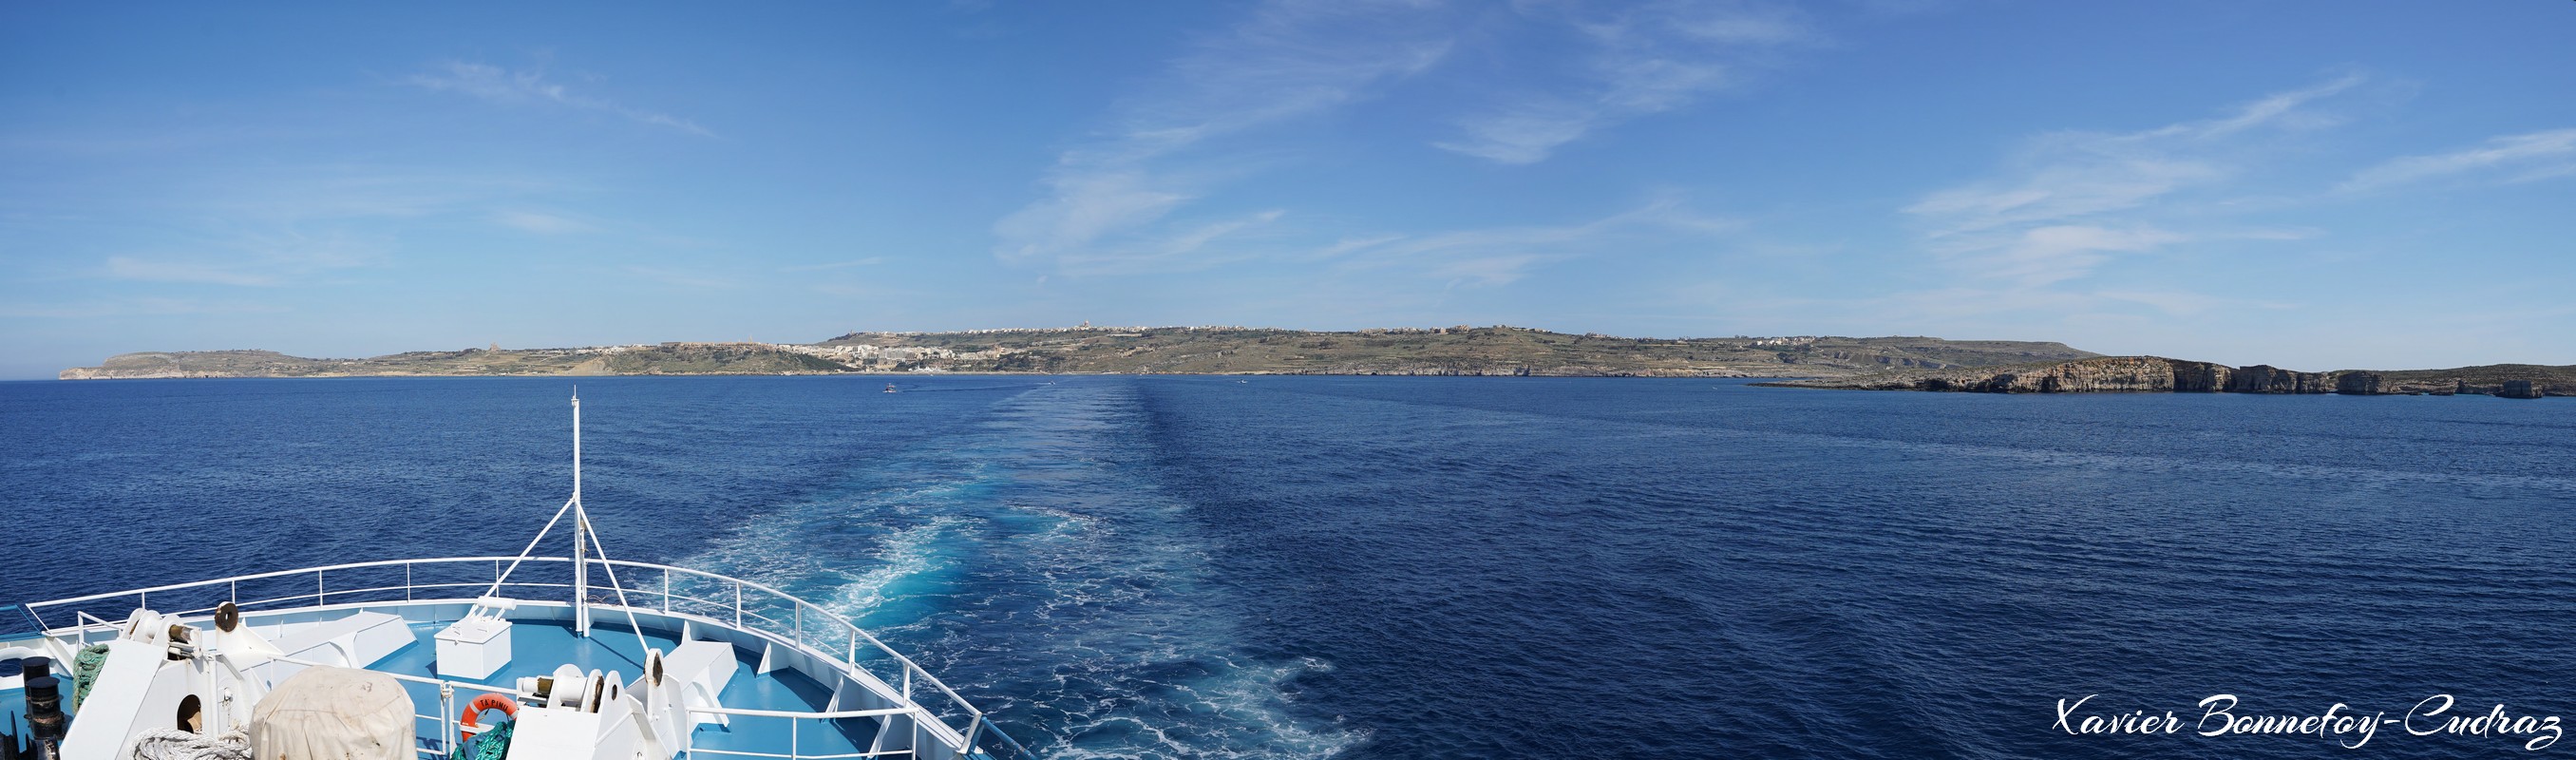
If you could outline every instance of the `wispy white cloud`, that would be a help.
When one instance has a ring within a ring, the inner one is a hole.
[[[487,64],[458,61],[451,61],[430,71],[415,74],[406,80],[411,84],[432,90],[453,92],[500,104],[543,103],[611,114],[637,122],[706,137],[717,137],[715,133],[687,119],[665,113],[631,107],[600,97],[573,92],[563,85],[546,80],[543,70],[511,70]]]
[[[2229,167],[2204,159],[2103,151],[2100,142],[2041,148],[2035,165],[2010,180],[1984,182],[1938,191],[1905,208],[1905,212],[1938,225],[1931,235],[1941,238],[2051,222],[2133,209],[2185,187],[2213,182],[2229,175]]]
[[[1523,278],[1531,266],[1540,262],[1542,257],[1535,254],[1506,254],[1454,260],[1429,268],[1428,273],[1434,277],[1446,280],[1453,286],[1491,287],[1510,284]]]
[[[503,210],[494,213],[494,220],[501,225],[527,232],[551,235],[571,234],[595,231],[596,227],[588,223],[559,215],[519,210]]]
[[[2062,289],[1958,285],[1867,296],[1791,295],[1698,284],[1692,298],[1750,326],[1769,322],[1775,330],[1851,330],[1866,334],[1916,331],[1958,338],[2069,340],[2065,327],[2073,322],[2139,318],[2133,307],[2144,307],[2146,319],[2224,318],[2228,314],[2275,312],[2300,308],[2298,304],[2155,288]],[[2049,316],[2033,321],[2034,314]]]
[[[812,291],[819,293],[840,298],[881,298],[888,295],[888,291],[882,284],[863,282],[840,281],[818,283],[811,286]]]
[[[688,270],[661,267],[639,266],[629,266],[624,269],[627,274],[643,279],[677,287],[695,289],[733,289],[743,287],[744,283],[734,278]]]
[[[2184,192],[2220,188],[2261,158],[2256,134],[2279,135],[2323,128],[2341,121],[2315,104],[2363,83],[2359,75],[2347,75],[2310,87],[2269,95],[2215,117],[2125,133],[2067,131],[2040,136],[2023,149],[2000,176],[1930,193],[1902,211],[1927,226],[1926,247],[1947,262],[1978,277],[2009,280],[2023,287],[2043,287],[2087,276],[2119,255],[2151,253],[2179,243],[2237,239],[2272,239],[2311,232],[2278,230],[2174,229],[2164,213]]]
[[[129,280],[212,284],[261,287],[277,286],[282,282],[275,273],[257,272],[199,262],[138,259],[124,256],[108,258],[103,273],[109,278]]]
[[[264,303],[171,298],[121,298],[55,303],[16,303],[0,305],[0,317],[39,319],[65,319],[78,320],[123,317],[261,313],[276,313],[288,311],[286,307]]]
[[[1237,218],[1222,220],[1182,230],[1162,240],[1160,254],[1166,256],[1181,256],[1196,253],[1215,240],[1252,228],[1268,225],[1277,221],[1285,214],[1284,210],[1272,209]]]
[[[1244,22],[1198,41],[1141,95],[1126,102],[1113,129],[1063,154],[1042,180],[1047,196],[997,221],[995,256],[1013,263],[1070,263],[1080,266],[1145,259],[1175,262],[1175,253],[1198,250],[1214,239],[1277,220],[1276,212],[1222,219],[1170,219],[1183,207],[1204,197],[1214,185],[1245,173],[1240,158],[1207,155],[1218,140],[1339,108],[1367,97],[1386,83],[1422,72],[1445,54],[1450,42],[1433,21],[1433,9],[1405,4],[1338,4],[1281,1],[1260,4]]]
[[[308,126],[297,128],[253,128],[235,124],[188,123],[179,125],[156,124],[123,129],[108,129],[95,124],[61,131],[0,133],[0,154],[13,153],[42,155],[53,159],[188,155],[193,152],[228,149],[266,141],[308,139],[322,131]]]
[[[1506,164],[1527,164],[1544,160],[1560,147],[1594,132],[1636,118],[1686,107],[1708,94],[1738,84],[1762,58],[1790,46],[1817,43],[1822,37],[1787,9],[1744,3],[1658,3],[1619,6],[1606,16],[1594,17],[1586,8],[1536,4],[1521,6],[1524,13],[1572,30],[1591,51],[1582,62],[1578,86],[1563,90],[1516,93],[1511,101],[1460,121],[1464,138],[1433,143],[1435,147]]]
[[[1253,233],[1269,228],[1287,214],[1285,210],[1274,209],[1192,224],[1162,225],[1084,249],[1068,251],[1057,257],[1058,270],[1075,275],[1123,274],[1196,270],[1255,257],[1257,250],[1238,247]],[[1222,240],[1237,248],[1227,251],[1212,250],[1212,245]]]
[[[2034,136],[2006,158],[1989,176],[1924,194],[1899,212],[1918,232],[1919,272],[1907,272],[1915,286],[1857,296],[1785,297],[1746,291],[1721,306],[1759,321],[1766,314],[1799,314],[1847,329],[1972,337],[2060,339],[2094,350],[2163,352],[2174,348],[2166,337],[2185,324],[2213,332],[2246,319],[2279,320],[2281,312],[2304,308],[2281,297],[2297,288],[2250,288],[2194,272],[2232,271],[2214,264],[2250,241],[2309,240],[2326,234],[2310,227],[2269,223],[2249,216],[2282,209],[2280,195],[2255,190],[2292,167],[2280,156],[2312,153],[2314,132],[2342,123],[2343,95],[2366,84],[2359,76],[2340,76],[2315,85],[2268,95],[2209,116],[2132,131],[2061,131]],[[2175,266],[2121,267],[2120,263],[2170,257]]]
[[[287,227],[254,231],[237,231],[227,236],[209,238],[202,250],[179,254],[109,256],[98,269],[82,275],[114,280],[250,287],[275,287],[297,284],[322,273],[379,265],[388,259],[383,240],[340,233],[303,233]]]
[[[534,232],[559,233],[589,229],[589,224],[568,217],[523,211],[525,196],[540,191],[561,191],[558,185],[517,175],[461,173],[367,166],[335,166],[226,174],[180,188],[174,199],[150,210],[154,216],[197,221],[185,227],[181,238],[151,251],[109,251],[98,267],[69,275],[131,281],[251,287],[288,287],[311,284],[333,274],[383,266],[393,261],[405,229],[426,218],[443,217],[478,220]]]
[[[1208,210],[1225,187],[1277,159],[1275,154],[1236,150],[1240,137],[1355,104],[1438,63],[1454,47],[1455,14],[1434,4],[1273,2],[1261,5],[1242,23],[1199,41],[1140,95],[1123,102],[1115,128],[1064,152],[1042,181],[1049,194],[996,222],[996,257],[1008,263],[1049,265],[1062,274],[1091,275],[1185,271],[1254,260],[1333,259],[1342,267],[1397,266],[1414,276],[1467,287],[1507,284],[1544,263],[1585,254],[1581,241],[1657,227],[1667,240],[1687,216],[1676,203],[1658,202],[1646,210],[1572,227],[1525,227],[1426,233],[1341,231],[1329,217],[1302,217],[1284,208]],[[1536,122],[1593,125],[1679,107],[1722,83],[1730,63],[1702,55],[1714,46],[1779,46],[1813,39],[1787,12],[1659,5],[1600,16],[1532,10],[1527,16],[1568,30],[1599,49],[1584,69],[1593,83],[1576,109],[1598,113],[1571,119],[1539,113]]]
[[[784,272],[813,272],[837,270],[878,265],[886,261],[885,257],[873,256],[858,259],[816,264],[781,267],[779,271]]]
[[[2576,129],[2559,129],[2489,138],[2478,146],[2445,153],[2398,158],[2360,171],[2340,187],[2345,191],[2358,191],[2477,173],[2509,173],[2505,181],[2522,181],[2576,174]]]
[[[1505,285],[1518,281],[1536,267],[1555,262],[1602,255],[1646,245],[1667,246],[1675,241],[1703,240],[1742,229],[1742,222],[1693,212],[1678,196],[1663,196],[1633,210],[1578,224],[1549,226],[1517,226],[1456,230],[1420,236],[1393,235],[1342,241],[1310,255],[1315,258],[1336,261],[1341,269],[1361,271],[1400,270],[1443,281],[1450,287],[1483,287]]]
[[[995,231],[1002,241],[994,253],[1006,261],[1025,262],[1079,253],[1104,236],[1122,232],[1157,221],[1196,195],[1174,187],[1180,183],[1167,178],[1152,178],[1139,168],[1061,165],[1045,181],[1053,195],[1013,213],[996,224]]]
[[[1320,259],[1330,259],[1350,252],[1372,248],[1405,239],[1406,236],[1399,234],[1380,234],[1375,235],[1345,238],[1312,253],[1310,257]]]
[[[1935,236],[1956,235],[2133,209],[2186,188],[2208,185],[2233,176],[2243,151],[2223,139],[2261,127],[2297,130],[2313,129],[2338,122],[2333,116],[2304,108],[2316,101],[2347,90],[2363,82],[2357,75],[2348,75],[2316,86],[2267,96],[2219,117],[2127,133],[2067,131],[2040,136],[2022,151],[2004,176],[1934,192],[1904,211],[1937,224]]]
[[[2204,294],[2178,291],[2136,290],[2121,290],[2113,289],[2096,291],[2090,294],[2091,299],[2132,302],[2145,305],[2175,317],[2193,317],[2219,312],[2255,309],[2266,311],[2281,311],[2296,308],[2295,304],[2276,301],[2217,297]]]
[[[568,187],[524,174],[461,172],[409,167],[354,165],[318,165],[221,174],[196,181],[174,212],[209,215],[243,224],[268,224],[283,227],[361,220],[410,219],[462,212],[488,216],[497,223],[508,224],[505,214],[533,194],[562,194]]]
[[[2110,258],[2110,254],[2150,251],[2165,245],[2190,240],[2189,236],[2148,226],[2116,228],[2087,225],[2054,225],[2023,229],[2014,241],[1991,253],[1983,263],[1984,275],[2010,279],[2029,285],[2045,285],[2082,276]]]
[[[2340,125],[2344,120],[2333,113],[2306,108],[2309,104],[2347,91],[2364,83],[2366,78],[2358,74],[2346,74],[2334,79],[2306,88],[2273,94],[2240,107],[2233,114],[2210,120],[2181,123],[2134,135],[2129,139],[2145,139],[2176,136],[2201,139],[2222,137],[2260,127],[2296,130],[2311,130]]]

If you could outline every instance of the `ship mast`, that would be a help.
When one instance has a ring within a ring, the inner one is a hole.
[[[581,499],[582,487],[580,422],[580,404],[576,386],[571,402],[573,413],[573,487],[570,501],[573,512],[573,593],[574,631],[576,635],[586,637],[590,628],[590,612],[587,606],[587,565],[585,557],[587,547],[589,526],[586,511]]]
[[[640,648],[650,648],[634,615],[624,587],[589,521],[581,496],[582,486],[580,428],[580,404],[576,387],[571,403],[573,410],[573,488],[570,497],[565,503],[507,567],[499,571],[484,596],[497,596],[515,570],[530,558],[554,528],[569,514],[573,519],[572,535],[574,544],[570,557],[573,567],[571,610],[574,635],[587,638],[593,618],[588,603],[589,560],[595,556],[601,563],[620,610],[624,612],[629,625],[636,631]]]

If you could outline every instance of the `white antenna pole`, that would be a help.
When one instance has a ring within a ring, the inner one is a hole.
[[[590,614],[586,603],[587,589],[587,567],[585,556],[588,528],[586,509],[581,502],[580,408],[576,385],[571,402],[573,413],[574,484],[571,500],[574,514],[573,583],[574,626],[576,635],[586,637],[590,628]]]

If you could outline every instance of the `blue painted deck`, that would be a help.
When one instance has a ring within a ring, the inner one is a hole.
[[[513,660],[487,679],[446,679],[505,687],[526,676],[551,676],[557,667],[568,662],[584,670],[617,671],[621,681],[630,682],[642,672],[643,653],[632,631],[595,622],[590,638],[575,637],[568,625],[515,620],[511,629]],[[806,756],[858,753],[873,739],[877,723],[872,719],[808,720],[733,715],[731,727],[704,725],[692,733],[696,749],[783,753],[791,751],[790,723],[795,724],[794,750]],[[793,670],[783,669],[764,675],[756,673],[758,653],[733,650],[741,669],[717,699],[724,708],[821,712],[830,699],[831,689]],[[382,659],[368,669],[436,679],[434,634],[449,623],[413,623],[414,643]],[[432,685],[405,682],[420,715],[437,715],[442,708],[436,688]],[[416,728],[422,748],[442,750],[456,737],[442,734],[440,722],[421,718]],[[677,649],[677,639],[648,629],[645,639],[666,652]],[[455,698],[460,710],[474,695],[461,693]]]
[[[631,682],[642,670],[643,653],[632,631],[595,622],[591,638],[574,637],[568,625],[514,620],[511,633],[514,659],[487,679],[445,679],[505,687],[524,676],[551,676],[557,666],[570,662],[583,671],[617,672],[621,681]],[[730,727],[709,725],[696,728],[691,737],[697,749],[829,756],[862,752],[878,728],[874,719],[805,720],[733,715]],[[758,653],[734,649],[739,671],[717,699],[723,707],[787,711],[821,711],[829,703],[831,689],[796,671],[783,669],[765,675],[757,673]],[[370,670],[436,679],[434,634],[448,625],[448,621],[410,624],[414,642],[370,666]],[[443,752],[455,739],[436,718],[421,718],[414,725],[420,748]],[[0,689],[0,732],[7,732],[12,718],[23,733],[23,689]],[[419,715],[438,715],[442,708],[436,686],[404,681]],[[668,653],[680,643],[671,635],[647,630],[645,640]],[[475,694],[462,692],[455,698],[460,710]]]

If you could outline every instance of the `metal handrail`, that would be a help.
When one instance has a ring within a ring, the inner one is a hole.
[[[503,562],[519,559],[516,557],[458,557],[442,558],[370,561],[241,575],[200,581],[96,594],[24,604],[32,612],[37,608],[111,599],[118,597],[194,588],[216,584],[292,576],[327,571],[426,564],[440,564],[466,562]],[[532,557],[528,559],[539,561],[568,562],[569,558],[553,557]]]
[[[661,614],[686,614],[671,611],[671,601],[682,600],[723,608],[729,603],[674,593],[669,587],[672,573],[733,585],[735,598],[730,601],[734,628],[776,640],[857,672],[866,673],[857,656],[860,639],[902,667],[898,684],[889,682],[906,702],[912,702],[912,684],[917,677],[964,712],[968,724],[962,731],[915,702],[915,708],[929,723],[956,735],[957,748],[972,755],[987,732],[1010,750],[1010,757],[1027,756],[1029,751],[1002,731],[989,725],[986,714],[920,665],[839,613],[762,583],[695,569],[654,563],[586,557],[582,563],[636,568],[664,573],[661,590],[617,586],[608,588],[662,597]],[[332,596],[404,591],[408,602],[472,601],[468,598],[446,599],[413,599],[413,590],[467,587],[487,588],[498,594],[502,588],[573,588],[576,584],[500,580],[502,562],[572,563],[572,558],[535,556],[519,557],[488,556],[369,561],[239,575],[200,581],[93,594],[20,605],[48,635],[60,635],[115,625],[104,621],[55,628],[44,619],[44,610],[133,596],[141,608],[152,594],[231,584],[229,595],[237,606],[256,606],[311,599],[320,607]],[[412,567],[423,565],[452,565],[464,563],[494,563],[495,583],[415,583],[410,580]],[[310,573],[315,577],[314,592],[241,602],[237,599],[241,582],[295,577]],[[336,590],[328,588],[325,572],[404,567],[404,585]],[[787,636],[745,625],[746,619],[754,619],[776,626],[784,622],[745,607],[743,593],[747,588],[791,604],[792,618]],[[849,634],[847,654],[837,657],[806,642],[804,613],[808,609]],[[798,718],[829,718],[831,714],[794,714]],[[203,608],[178,614],[202,613],[212,608]],[[712,615],[692,615],[720,623]],[[361,601],[348,604],[390,603]],[[621,605],[593,602],[614,608]]]
[[[413,713],[413,719],[439,722],[438,737],[443,737],[476,728],[461,725],[448,716],[456,713],[454,691],[463,689],[508,696],[516,692],[511,688],[396,673],[384,672],[398,681],[438,686],[440,696],[440,712],[436,715]],[[692,713],[826,720],[882,717],[896,715],[927,716],[928,711],[916,704],[908,707],[850,711],[803,712],[692,706],[682,705],[682,709]],[[693,756],[697,753],[776,758],[791,760],[833,760],[914,754],[910,749],[824,755],[808,755],[793,751],[783,754],[691,747],[686,754]],[[454,749],[417,748],[418,753],[444,758],[454,756]],[[308,666],[322,666],[327,664],[289,657],[278,657],[271,661]]]

